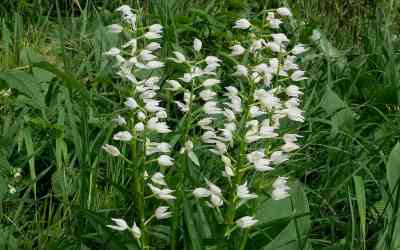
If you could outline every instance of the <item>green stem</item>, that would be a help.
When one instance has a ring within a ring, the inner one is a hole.
[[[144,186],[144,173],[145,151],[146,146],[145,139],[146,134],[144,130],[143,135],[143,151],[141,155],[143,161],[138,161],[137,156],[137,136],[135,128],[131,129],[133,137],[131,144],[131,160],[130,162],[132,165],[134,173],[134,190],[137,195],[136,198],[137,209],[140,222],[139,222],[142,233],[141,242],[141,249],[149,249],[147,242],[147,235],[145,219],[144,206],[145,199]]]
[[[242,178],[246,172],[241,170],[246,168],[246,158],[247,144],[245,140],[246,128],[246,124],[249,119],[250,105],[254,102],[253,98],[253,94],[255,89],[255,83],[249,79],[250,87],[250,94],[246,104],[243,117],[240,123],[240,130],[239,153],[238,157],[237,166],[235,169],[235,175],[233,179],[228,206],[227,215],[226,213],[225,223],[229,225],[233,224],[236,212],[236,208],[235,199],[236,191],[235,189],[237,185],[241,183]]]
[[[174,219],[173,221],[171,238],[171,250],[177,249],[177,229],[179,225],[180,217],[180,206],[183,204],[184,200],[185,178],[186,168],[188,164],[187,154],[184,154],[182,163],[178,169],[178,186],[177,184],[178,196],[175,205]],[[195,92],[194,81],[191,86],[191,93],[189,103],[188,111],[185,116],[186,122],[185,120],[184,134],[182,138],[182,145],[184,145],[188,139],[189,133],[191,128],[192,118],[191,120],[193,102],[194,90]]]
[[[246,229],[242,240],[241,243],[239,250],[244,250],[247,243],[249,231]]]

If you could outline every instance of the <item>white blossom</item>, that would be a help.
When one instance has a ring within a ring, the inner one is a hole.
[[[211,87],[221,82],[219,81],[221,80],[215,79],[209,79],[205,80],[202,84],[202,86],[206,88]]]
[[[236,221],[236,223],[240,228],[245,229],[253,226],[259,221],[253,217],[249,216],[245,216],[241,218]]]
[[[153,42],[149,43],[148,45],[146,45],[145,49],[151,51],[153,51],[157,50],[161,48],[161,45],[159,43],[155,42]]]
[[[288,153],[296,150],[300,148],[300,146],[293,142],[286,142],[285,144],[281,146],[281,148],[284,152]]]
[[[150,32],[146,32],[144,35],[145,38],[150,40],[157,39],[161,38],[162,36],[158,33]]]
[[[203,110],[205,113],[210,115],[214,114],[218,114],[222,112],[221,108],[217,107],[217,102],[213,101],[210,101],[206,102],[203,106]]]
[[[233,28],[240,29],[244,29],[242,30],[249,29],[251,26],[251,24],[247,19],[243,18],[238,20],[237,20],[234,25]]]
[[[173,54],[174,54],[176,58],[173,58],[171,59],[177,63],[182,63],[186,62],[186,58],[185,55],[180,52],[176,51],[174,51]]]
[[[143,123],[141,122],[140,122],[135,125],[135,129],[137,132],[141,132],[144,131],[145,127]]]
[[[151,61],[147,63],[146,66],[147,69],[158,69],[163,67],[166,65],[163,62],[159,61]]]
[[[286,198],[290,196],[289,192],[287,191],[291,189],[290,188],[287,184],[287,177],[278,177],[274,182],[272,186],[273,186],[272,197],[275,200],[281,200]]]
[[[128,131],[123,131],[116,133],[113,137],[114,140],[124,141],[128,141],[132,140],[132,136],[130,132]]]
[[[108,225],[106,226],[114,230],[120,231],[124,231],[128,229],[129,229],[129,227],[125,220],[116,218],[112,218],[112,221],[117,225]]]
[[[174,191],[168,188],[164,188],[162,189],[158,188],[153,185],[149,183],[147,184],[153,193],[158,199],[165,200],[172,200],[177,198],[171,194],[171,193],[175,192]]]
[[[215,96],[216,98],[217,93],[209,89],[204,89],[206,90],[202,90],[199,94],[200,98],[204,101],[208,101],[214,98]]]
[[[212,194],[211,193],[208,189],[204,188],[197,188],[193,190],[193,195],[197,198],[203,198],[208,197]]]
[[[237,44],[231,47],[231,51],[232,49],[231,54],[233,56],[237,56],[241,55],[245,52],[245,48],[241,45],[239,44]]]
[[[286,88],[286,94],[290,97],[298,97],[304,93],[300,91],[298,86],[294,85],[291,85]]]
[[[119,126],[122,126],[127,124],[126,120],[125,119],[125,118],[120,115],[117,116],[117,117],[113,119],[113,122],[117,123]]]
[[[272,37],[275,42],[279,44],[288,43],[289,41],[289,40],[285,34],[283,33],[278,33],[274,34],[271,34]]]
[[[152,182],[153,182],[159,185],[166,186],[167,186],[167,185],[164,179],[166,177],[160,172],[156,172],[151,178]]]
[[[234,74],[236,76],[247,76],[248,74],[248,68],[247,70],[246,66],[242,65],[237,65],[235,66],[236,70]]]
[[[279,164],[284,162],[288,160],[289,159],[288,155],[281,151],[276,151],[272,153],[270,157],[271,162],[273,162],[275,164]]]
[[[213,207],[221,207],[223,205],[223,201],[220,196],[216,195],[212,193],[211,192],[211,196],[210,200]]]
[[[298,55],[303,53],[307,51],[307,49],[306,49],[304,44],[299,44],[295,46],[291,51],[292,54],[294,55]]]
[[[149,27],[149,32],[158,33],[162,33],[163,29],[163,26],[159,24],[154,24],[150,26]]]
[[[209,65],[214,65],[219,63],[220,61],[221,63],[221,59],[217,58],[219,57],[213,56],[208,56],[205,58],[205,62]]]
[[[170,166],[174,165],[174,161],[173,158],[167,155],[163,155],[159,156],[157,160],[159,165],[164,166]]]
[[[239,185],[238,184],[237,189],[236,193],[239,198],[243,200],[247,200],[254,199],[258,197],[256,194],[250,193],[250,192],[247,186],[247,182],[243,183],[245,184]]]
[[[180,83],[178,81],[174,80],[169,80],[165,81],[171,86],[171,88],[167,88],[170,90],[175,92],[176,91],[180,90],[182,87]]]
[[[158,220],[169,218],[172,216],[172,212],[168,211],[169,207],[165,206],[162,206],[158,207],[155,211],[155,215]]]
[[[112,145],[106,144],[102,146],[102,150],[103,148],[106,152],[115,157],[120,155],[120,153],[119,149]]]
[[[281,16],[292,16],[292,14],[289,8],[285,7],[282,7],[277,9],[277,13]]]
[[[124,103],[129,109],[134,109],[138,107],[138,105],[135,99],[131,97],[128,97]]]
[[[298,71],[293,72],[290,78],[293,80],[291,81],[299,81],[304,80],[309,78],[305,77],[304,76],[305,72],[300,70],[296,70]]]
[[[116,48],[112,48],[110,49],[106,52],[102,53],[105,55],[110,56],[115,56],[119,55],[121,51],[119,50],[121,49]]]

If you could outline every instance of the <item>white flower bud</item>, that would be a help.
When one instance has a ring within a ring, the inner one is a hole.
[[[137,239],[140,239],[141,235],[141,231],[139,227],[137,226],[135,222],[134,223],[132,227],[132,232],[133,236]]]
[[[137,113],[137,118],[142,121],[144,121],[146,118],[146,116],[144,112],[140,111]]]
[[[195,51],[200,51],[202,47],[202,43],[201,40],[200,40],[196,38],[194,40],[193,46]]]
[[[212,205],[215,207],[221,207],[223,204],[223,200],[220,198],[221,197],[212,193],[211,196],[210,200]]]

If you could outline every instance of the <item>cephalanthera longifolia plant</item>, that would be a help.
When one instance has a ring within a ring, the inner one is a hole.
[[[114,157],[120,157],[134,169],[133,179],[135,192],[134,205],[138,215],[129,224],[123,219],[111,219],[116,223],[109,228],[121,231],[129,230],[142,249],[150,249],[151,237],[148,229],[159,220],[167,219],[172,229],[171,245],[175,246],[181,232],[180,223],[185,201],[190,200],[212,209],[224,231],[224,239],[235,248],[244,249],[251,230],[257,226],[256,210],[257,203],[268,198],[265,191],[271,190],[270,195],[274,201],[289,198],[288,177],[276,176],[275,169],[288,160],[291,153],[301,147],[296,143],[299,137],[288,124],[305,121],[300,106],[302,93],[296,83],[307,78],[296,62],[298,56],[307,50],[303,44],[291,45],[289,39],[281,30],[281,25],[292,14],[288,8],[281,8],[268,11],[263,20],[250,21],[243,18],[234,22],[232,29],[237,34],[238,40],[233,41],[225,58],[229,63],[214,55],[205,55],[201,39],[194,38],[192,53],[186,55],[182,52],[172,51],[173,57],[160,61],[157,56],[164,28],[159,24],[145,26],[128,5],[118,7],[126,24],[109,26],[111,32],[128,34],[131,38],[120,48],[112,48],[104,54],[115,58],[119,69],[117,74],[131,85],[131,96],[125,96],[124,108],[114,120],[121,129],[112,136],[114,140],[126,142],[131,146],[129,156],[122,155],[117,147],[107,144],[103,146],[104,150]],[[201,175],[195,184],[186,179],[188,165],[193,164],[200,169],[212,157],[217,159],[213,167],[219,175]],[[162,69],[167,62],[186,72],[176,79],[167,79],[161,88]],[[177,128],[169,128],[168,123],[171,116],[182,117]],[[167,101],[163,96],[173,96],[175,108],[165,109]],[[208,154],[195,154],[196,148],[208,149]],[[176,186],[172,187],[167,183],[174,178]],[[236,63],[233,70],[229,70],[232,60]],[[232,242],[232,234],[239,235]],[[171,114],[171,109],[180,114]],[[175,144],[167,143],[168,139]]]

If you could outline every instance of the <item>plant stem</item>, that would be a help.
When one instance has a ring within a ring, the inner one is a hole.
[[[249,232],[247,228],[244,233],[243,240],[242,238],[241,244],[239,250],[244,250],[247,243],[248,237]]]
[[[177,249],[177,229],[179,225],[180,217],[180,207],[182,203],[183,205],[184,199],[185,180],[185,176],[188,163],[188,157],[186,153],[183,157],[182,163],[178,169],[178,186],[177,184],[178,196],[175,205],[174,219],[173,221],[171,238],[171,250]],[[188,139],[192,121],[191,117],[192,113],[193,99],[195,89],[194,86],[194,81],[191,86],[191,92],[189,102],[188,112],[187,112],[185,117],[184,134],[182,138],[182,144],[183,146]]]
[[[235,213],[236,215],[235,197],[236,191],[235,189],[238,184],[240,184],[242,176],[246,173],[240,170],[246,167],[245,161],[246,159],[247,144],[245,139],[246,129],[246,124],[249,118],[250,106],[253,102],[253,95],[255,87],[254,82],[249,79],[250,87],[250,94],[246,104],[243,117],[240,123],[239,134],[240,132],[239,151],[239,158],[237,161],[237,166],[235,169],[235,175],[233,179],[230,195],[227,213],[225,220],[225,223],[229,225],[234,223]]]

